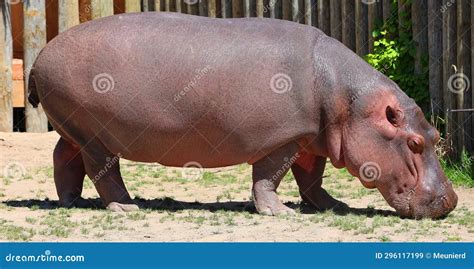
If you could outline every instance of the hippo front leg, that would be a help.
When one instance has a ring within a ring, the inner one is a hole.
[[[137,205],[134,204],[128,192],[121,176],[119,162],[119,156],[114,155],[104,148],[101,143],[93,142],[88,144],[82,154],[86,173],[93,182],[98,192],[100,197],[107,209],[116,212],[124,212],[135,211],[139,209]]]
[[[297,151],[297,145],[289,144],[264,157],[260,160],[253,164],[253,186],[252,193],[256,209],[260,214],[267,215],[274,215],[295,214],[294,210],[284,205],[278,198],[276,191],[282,179],[289,170],[291,166],[291,160],[294,159]]]
[[[304,202],[320,210],[326,210],[334,208],[337,206],[345,206],[346,204],[335,199],[322,188],[322,182],[326,161],[325,157],[316,156],[305,152],[300,152],[298,158],[291,168],[298,185],[300,194]]]

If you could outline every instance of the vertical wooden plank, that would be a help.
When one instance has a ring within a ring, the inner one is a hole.
[[[165,11],[168,12],[170,12],[171,8],[170,10],[170,1],[172,0],[164,0]]]
[[[243,16],[246,17],[250,17],[250,0],[243,0]]]
[[[388,20],[393,18],[391,12],[392,14],[392,0],[382,0],[383,10],[383,21],[386,22]]]
[[[46,44],[46,30],[45,7],[45,0],[26,0],[23,2],[24,16],[24,26],[23,39],[24,48],[25,86],[25,99],[28,95],[28,82],[31,68],[37,56],[41,50]],[[34,108],[26,99],[25,102],[26,132],[48,132],[48,122],[45,114],[41,106]]]
[[[257,0],[256,3],[256,13],[257,17],[262,18],[264,15],[264,7],[263,0]]]
[[[91,0],[91,7],[90,5],[91,11],[91,15],[92,19],[95,19],[103,17],[110,16],[114,15],[114,10],[113,8],[114,4],[113,0]]]
[[[338,0],[330,0],[330,19],[331,35],[332,37],[337,39],[340,41],[342,40],[341,21],[341,2]]]
[[[416,74],[421,74],[423,70],[422,69],[422,57],[428,55],[428,28],[427,30],[428,22],[427,9],[428,7],[427,0],[416,0],[418,1],[413,1],[411,6],[412,28],[413,40],[416,48],[416,52],[414,66]],[[438,29],[441,33],[442,29],[442,22],[438,20]],[[442,14],[438,14],[436,15],[442,16]]]
[[[428,37],[429,59],[429,82],[430,100],[432,111],[434,115],[443,115],[443,96],[442,77],[439,75],[442,74],[442,69],[441,60],[443,55],[442,42],[442,15],[440,11],[442,3],[437,0],[428,0],[428,30],[430,34]]]
[[[305,24],[310,25],[312,25],[312,9],[313,11],[311,0],[305,0],[304,3],[304,19]]]
[[[282,19],[285,20],[290,20],[291,12],[290,5],[291,7],[291,0],[282,0]]]
[[[373,36],[372,34],[375,28],[375,23],[377,15],[377,11],[376,2],[368,4],[367,5],[367,10],[368,12],[367,17],[368,45],[368,52],[371,53],[373,52],[374,42]]]
[[[154,8],[156,9],[153,9],[157,12],[159,12],[161,9],[161,0],[154,0]]]
[[[238,18],[243,16],[242,7],[243,9],[243,0],[232,0],[232,17],[234,18]]]
[[[125,5],[125,12],[129,13],[136,12],[141,12],[141,9],[140,0],[126,0]]]
[[[60,33],[74,26],[79,24],[79,4],[78,0],[59,0],[58,12],[59,16],[59,31]]]
[[[274,0],[270,0],[269,5],[270,18],[276,18],[276,2],[278,1]]]
[[[176,12],[181,13],[182,13],[182,0],[176,0],[175,3],[175,8]]]
[[[229,11],[229,3],[228,5],[227,0],[221,0],[221,17],[223,18],[227,18],[231,17],[231,16],[228,11]]]
[[[297,0],[290,0],[291,4],[291,7],[292,21],[300,23],[299,5],[299,1]]]
[[[356,21],[355,25],[356,31],[356,53],[360,56],[365,56],[368,52],[368,30],[367,15],[368,9],[367,11],[367,6],[360,1],[356,1],[355,6],[355,13]]]
[[[341,5],[342,27],[342,42],[349,48],[354,51],[356,50],[355,39],[355,2],[353,1],[342,1]]]
[[[13,131],[13,108],[12,93],[13,89],[12,72],[13,43],[12,38],[10,15],[10,5],[4,0],[0,0],[0,132],[9,132]]]
[[[453,147],[453,152],[449,152],[452,158],[456,158],[457,152],[457,148],[454,137],[457,124],[457,119],[455,114],[449,113],[449,109],[455,109],[456,106],[455,93],[449,90],[448,83],[449,85],[450,78],[453,74],[453,70],[452,66],[456,64],[456,9],[452,6],[443,11],[443,63],[443,105],[446,110],[445,118],[446,126],[445,134],[446,133],[447,144]],[[451,2],[451,0],[443,0],[443,6],[447,8],[447,4]],[[433,33],[429,31],[428,33],[430,37]]]
[[[471,102],[470,94],[468,96],[468,78],[471,71],[470,62],[469,51],[471,48],[469,26],[469,19],[470,15],[469,4],[467,0],[466,0],[456,2],[457,6],[457,64],[459,77],[457,81],[462,82],[457,89],[457,108],[459,109],[468,108]],[[465,150],[470,149],[472,138],[467,133],[471,128],[471,121],[465,119],[470,115],[463,112],[458,114],[458,120],[463,125],[458,127],[461,128],[460,137],[462,146],[459,150]]]
[[[143,11],[146,12],[150,11],[150,7],[149,2],[148,0],[142,0],[142,3]]]
[[[331,33],[330,24],[330,14],[329,7],[330,9],[330,4],[329,0],[318,0],[317,5],[318,28],[328,35],[332,34]]]
[[[216,3],[215,1],[217,0],[209,0],[208,7],[208,17],[214,17],[215,19],[216,15]]]
[[[207,7],[208,0],[202,0],[200,1],[196,1],[198,2],[194,5],[197,5],[199,11],[199,15],[202,16],[207,16],[208,14],[208,5]]]

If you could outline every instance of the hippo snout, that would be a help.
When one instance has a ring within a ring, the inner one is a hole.
[[[437,219],[445,217],[452,211],[457,207],[458,197],[454,191],[452,187],[452,183],[448,181],[433,195],[431,199],[429,199],[427,203],[415,203],[411,205],[412,210],[411,214],[415,219],[424,218],[428,218]],[[416,201],[421,201],[421,199],[413,199]]]

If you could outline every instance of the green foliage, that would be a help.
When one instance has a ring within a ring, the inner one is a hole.
[[[460,162],[452,162],[445,158],[441,158],[441,164],[446,175],[454,184],[464,186],[470,187],[474,187],[474,157],[469,157],[467,153],[463,152]]]
[[[416,49],[415,44],[412,39],[411,23],[409,19],[403,20],[404,24],[400,32],[398,28],[398,21],[395,15],[383,24],[379,24],[372,33],[374,40],[374,48],[373,53],[366,55],[365,60],[375,68],[383,73],[396,82],[405,93],[416,101],[422,108],[427,106],[429,103],[428,78],[428,62],[426,54],[421,56],[422,71],[417,74],[415,72],[415,67],[414,63],[416,54]],[[393,12],[397,12],[397,6],[395,0],[392,5]],[[409,18],[409,14],[401,14],[402,17]]]

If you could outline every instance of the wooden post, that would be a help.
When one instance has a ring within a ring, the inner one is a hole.
[[[374,31],[375,27],[375,23],[377,16],[377,1],[373,3],[367,4],[367,8],[368,12],[367,17],[368,45],[368,52],[371,53],[373,52],[374,42],[373,36],[372,33]]]
[[[227,2],[229,0],[221,0],[221,14],[222,18],[228,18],[232,17],[230,10],[231,5]]]
[[[176,0],[175,2],[175,6],[176,12],[181,13],[182,13],[182,0]],[[210,0],[212,1],[214,0]]]
[[[336,39],[340,41],[342,40],[341,21],[341,1],[337,0],[331,0],[330,3],[330,20],[331,36]]]
[[[246,17],[250,17],[250,0],[243,0],[243,11],[244,15],[242,16]]]
[[[263,0],[257,0],[256,3],[256,11],[257,17],[262,18],[264,15],[264,7]]]
[[[103,17],[110,16],[114,15],[114,11],[113,7],[114,3],[113,0],[91,0],[91,15],[92,19],[97,19]],[[64,0],[64,1],[69,2],[68,0]]]
[[[142,0],[143,11],[146,12],[150,11],[149,1],[147,0]]]
[[[341,4],[342,27],[342,42],[349,48],[354,51],[356,50],[355,39],[355,3],[354,1],[342,1]]]
[[[367,11],[367,5],[366,5],[360,1],[356,1],[355,7],[356,27],[356,53],[360,56],[365,56],[368,52],[368,34]]]
[[[305,0],[304,3],[304,14],[305,24],[310,25],[312,25],[312,9],[313,11],[311,0]]]
[[[291,6],[292,21],[300,23],[299,5],[299,1],[297,0],[290,0]]]
[[[290,20],[291,16],[291,11],[290,7],[291,3],[291,0],[282,0],[282,19],[285,20]]]
[[[392,4],[392,0],[382,0],[383,10],[383,21],[385,22],[390,19],[393,19],[391,14],[392,10],[391,6]]]
[[[422,69],[422,57],[428,55],[428,30],[427,28],[428,24],[428,20],[427,11],[428,7],[427,0],[418,0],[412,2],[411,10],[412,18],[412,26],[413,40],[416,48],[416,52],[414,66],[416,74],[421,74],[423,70]],[[442,22],[438,19],[437,26],[439,31],[442,32]],[[436,15],[442,16],[442,14],[438,14]]]
[[[59,6],[58,10],[59,18],[59,31],[60,33],[74,26],[79,24],[79,4],[78,0],[59,0]]]
[[[232,16],[233,18],[237,18],[242,17],[242,9],[243,5],[242,0],[232,0]]]
[[[125,12],[129,13],[136,12],[141,12],[141,9],[140,0],[126,0],[125,5]]]
[[[161,0],[154,0],[154,3],[155,11],[158,12],[161,10]]]
[[[432,109],[433,115],[443,115],[443,98],[442,75],[442,69],[441,60],[443,55],[442,42],[442,22],[440,10],[442,5],[438,0],[428,0],[428,21],[429,23],[428,28],[429,34],[428,38],[429,58],[429,85],[431,109]]]
[[[13,129],[13,110],[12,93],[13,89],[12,72],[12,59],[13,55],[12,44],[12,38],[10,16],[10,5],[4,0],[0,0],[0,132],[11,132]]]
[[[211,17],[215,18],[216,16],[216,3],[215,1],[217,0],[209,0],[208,7],[208,17]]]
[[[28,97],[28,81],[31,68],[37,56],[41,50],[46,44],[46,29],[45,6],[45,0],[26,0],[23,2],[24,18],[24,25],[23,40],[24,52],[25,84],[25,99]],[[26,99],[25,104],[26,128],[27,132],[48,132],[48,122],[45,114],[41,106],[34,108]]]
[[[330,11],[329,13],[330,4],[329,0],[318,0],[317,5],[318,28],[328,35],[332,34],[331,33],[330,24]]]
[[[446,126],[445,132],[448,145],[453,147],[453,151],[450,152],[451,158],[456,158],[456,151],[455,139],[454,137],[457,124],[457,119],[455,114],[449,113],[449,109],[456,109],[455,93],[449,90],[448,84],[451,76],[454,72],[452,66],[456,64],[456,9],[452,6],[443,11],[443,90],[444,106],[446,110],[445,118]],[[443,0],[443,7],[447,7],[447,3],[451,3],[451,0]],[[432,34],[429,30],[429,36]]]
[[[409,6],[407,2],[407,0],[398,0],[398,17],[399,27],[399,31],[406,31],[408,27],[408,18]]]

